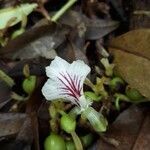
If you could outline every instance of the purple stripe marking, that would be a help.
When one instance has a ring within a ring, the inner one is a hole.
[[[59,88],[64,90],[65,91],[61,94],[68,94],[66,95],[71,96],[75,99],[76,103],[78,101],[80,96],[81,96],[81,93],[82,87],[80,87],[80,81],[81,81],[77,75],[74,75],[72,78],[66,71],[66,74],[62,73],[60,73],[61,77],[63,77],[67,83],[64,82],[63,79],[62,80],[59,76],[58,78],[64,86],[65,87],[61,87]]]

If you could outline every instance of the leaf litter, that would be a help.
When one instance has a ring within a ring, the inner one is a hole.
[[[120,31],[120,27],[128,22],[128,14],[123,6],[123,2],[113,1],[104,2],[92,1],[88,0],[78,4],[64,14],[58,21],[58,23],[49,23],[49,21],[38,16],[35,11],[31,10],[27,26],[25,32],[13,39],[10,38],[13,31],[19,28],[18,21],[11,25],[5,24],[5,29],[2,33],[2,40],[0,39],[1,46],[0,51],[1,63],[3,64],[0,68],[7,75],[14,80],[14,84],[11,89],[7,84],[6,80],[0,81],[0,125],[1,129],[0,134],[2,149],[34,149],[38,150],[42,148],[44,140],[49,133],[49,121],[51,121],[50,127],[59,131],[59,116],[56,115],[56,120],[49,117],[49,103],[45,102],[41,94],[41,89],[46,79],[44,69],[55,56],[59,56],[70,62],[77,59],[84,60],[92,69],[92,73],[88,77],[92,82],[93,86],[86,85],[87,96],[93,96],[97,98],[93,105],[93,107],[103,113],[107,118],[109,123],[109,127],[106,133],[98,135],[86,121],[79,118],[78,122],[79,126],[79,130],[83,130],[83,133],[91,131],[97,142],[93,143],[90,149],[121,149],[119,150],[134,149],[145,150],[149,149],[149,112],[148,108],[150,95],[149,83],[150,69],[149,71],[150,43],[150,33],[149,29],[139,29],[127,32],[127,30],[121,29],[121,36],[115,37]],[[22,83],[24,79],[28,78],[23,72],[23,67],[28,64],[29,66],[29,75],[37,75],[37,81],[35,90],[29,97],[22,88]],[[135,102],[125,96],[128,87],[138,90],[143,97],[144,101]],[[124,80],[125,84],[118,87],[119,91],[111,90],[109,83],[116,75]],[[47,15],[48,11],[52,17],[53,8],[46,8],[50,4],[55,7],[55,2],[51,2],[45,1],[41,1],[40,7],[45,3],[46,9],[40,11],[43,16],[43,11]],[[62,108],[66,111],[70,110],[72,106],[68,105],[51,103],[50,105]],[[100,59],[107,59],[109,65],[115,66],[115,70],[105,67]],[[24,102],[15,100],[12,96],[12,92],[26,100]],[[17,2],[9,2],[6,0],[0,6],[14,6]],[[101,81],[101,77],[107,79],[107,83],[103,83],[100,87],[98,81]],[[68,140],[69,136],[63,133],[60,134]],[[110,74],[106,74],[106,70],[113,72]],[[96,90],[99,95],[96,95],[93,91]],[[51,126],[53,123],[57,123],[57,126]],[[146,103],[134,105],[141,102],[146,102]],[[93,90],[92,86],[97,88]],[[16,17],[21,21],[20,17]],[[110,18],[118,18],[115,20]],[[116,98],[117,95],[121,96]],[[113,60],[111,57],[113,54]]]
[[[114,54],[115,60],[116,68],[119,73],[131,86],[132,87],[138,89],[145,97],[150,98],[150,82],[149,78],[150,74],[150,67],[149,69],[150,63],[150,30],[148,29],[141,29],[137,30],[131,31],[112,40],[110,44],[110,49],[108,50]]]

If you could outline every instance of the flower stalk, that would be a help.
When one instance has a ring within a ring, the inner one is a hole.
[[[77,0],[68,0],[68,2],[55,14],[51,19],[51,21],[56,22],[57,22],[58,19],[71,7]]]
[[[76,149],[77,150],[83,150],[83,147],[80,139],[76,133],[75,131],[70,133],[72,134],[71,135],[73,139]]]

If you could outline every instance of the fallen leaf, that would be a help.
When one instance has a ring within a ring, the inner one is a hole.
[[[82,25],[82,29],[84,25],[85,31],[85,37],[86,39],[95,40],[100,38],[106,35],[114,30],[118,27],[119,23],[116,21],[115,21],[108,19],[109,20],[105,19],[91,19],[82,14],[78,12],[74,11],[70,10],[72,11],[69,11],[62,16],[62,18],[60,18],[59,22],[63,24],[65,24],[73,27],[77,26],[78,27]]]
[[[13,53],[21,49],[27,45],[28,44],[43,36],[48,33],[53,33],[53,32],[55,29],[55,25],[41,25],[40,27],[36,27],[28,30],[24,33],[18,37],[8,42],[8,44],[4,47],[0,49],[0,54],[5,56],[10,53]]]
[[[131,87],[136,89],[144,96],[148,98],[150,98],[150,72],[150,29],[141,29],[137,30],[131,31],[112,40],[109,47],[109,51],[114,55],[114,62],[116,66],[115,68],[117,71],[123,78]]]
[[[31,119],[28,117],[27,117],[22,124],[22,126],[23,127],[19,128],[19,132],[16,137],[7,139],[2,139],[4,140],[0,141],[1,149],[4,150],[30,150],[32,145],[33,139],[33,137],[31,125]]]
[[[10,87],[7,86],[6,83],[0,80],[0,109],[4,107],[9,101],[10,103],[11,97],[11,91]]]
[[[119,23],[116,21],[111,20],[97,19],[88,19],[88,17],[85,23],[87,26],[87,30],[85,35],[86,37],[86,39],[94,40],[99,39],[103,37],[114,30],[119,26]]]
[[[149,124],[150,126],[150,117],[149,116],[150,114],[149,114],[145,117],[144,122],[142,126],[141,131],[138,136],[136,140],[136,143],[134,145],[133,150],[143,150],[141,149],[145,150],[149,150],[150,146],[150,142],[149,144],[150,138],[150,129],[149,131],[150,127]]]
[[[97,144],[90,150],[95,150],[99,149],[106,150],[130,150],[148,150],[150,146],[149,139],[150,132],[149,128],[150,118],[147,108],[143,108],[135,106],[131,106],[131,107],[120,114],[116,120],[110,127],[110,128],[106,133],[104,136],[108,137],[110,139],[115,141],[115,140],[120,144],[116,147],[110,144],[107,143],[109,143],[107,140],[107,142],[101,139],[97,142]]]
[[[32,143],[34,138],[32,127],[32,119],[28,117],[24,122],[17,136],[13,147],[14,147],[14,150],[17,148],[19,142],[20,147],[21,146],[23,146],[19,148],[22,149],[26,149],[26,147],[30,147],[31,150]],[[37,142],[39,142],[38,140]],[[39,150],[38,148],[37,150]]]
[[[39,25],[34,25],[36,26],[28,30],[24,33],[8,43],[5,47],[0,50],[1,51],[0,53],[5,57],[13,59],[28,59],[32,58],[43,57],[48,59],[53,58],[57,55],[54,49],[62,43],[65,39],[65,34],[68,33],[69,29],[65,26],[61,27],[60,26],[56,26],[53,24],[43,24]]]
[[[26,115],[25,114],[17,113],[1,113],[0,116],[0,137],[11,136],[17,134],[22,126],[26,117]]]

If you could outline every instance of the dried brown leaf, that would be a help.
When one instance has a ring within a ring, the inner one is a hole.
[[[2,55],[5,57],[13,59],[25,59],[41,57],[48,58],[48,59],[53,58],[57,55],[54,49],[62,43],[64,42],[65,38],[65,34],[68,33],[68,29],[69,30],[66,26],[60,27],[53,24],[49,24],[43,23],[40,22],[38,25],[38,23],[32,28],[26,31],[26,32],[19,36],[15,39],[10,41],[6,46],[6,47],[0,49],[0,53],[2,57]]]
[[[23,124],[26,117],[26,115],[25,114],[17,113],[2,113],[4,114],[0,114],[0,137],[2,137],[14,135],[18,133]]]
[[[110,46],[109,51],[113,53],[114,57],[114,64],[115,62],[117,72],[129,83],[131,87],[135,88],[140,91],[142,95],[148,98],[150,98],[150,72],[150,29],[141,29],[137,30],[131,31],[114,39],[110,44]]]
[[[59,21],[60,23],[68,25],[73,27],[77,26],[79,29],[81,25],[83,29],[84,27],[85,29],[84,28],[85,32],[85,37],[86,39],[95,40],[100,38],[106,35],[114,30],[118,27],[119,23],[116,21],[115,21],[108,19],[109,20],[105,19],[101,19],[95,18],[91,19],[87,17],[81,13],[74,11],[68,11]]]
[[[86,37],[86,39],[94,40],[99,39],[103,37],[111,32],[116,29],[119,25],[120,24],[116,21],[111,20],[99,19],[86,19],[85,25],[86,23],[87,27],[87,30],[85,35]]]

